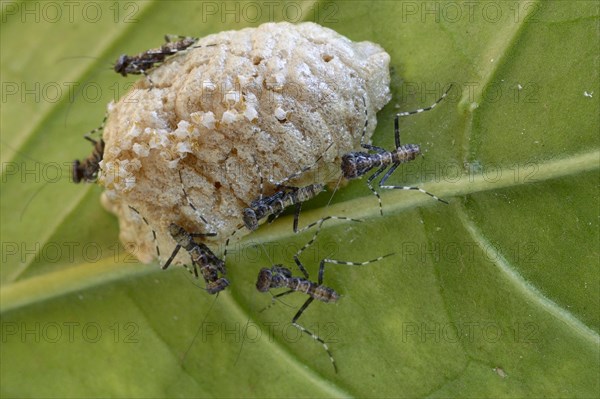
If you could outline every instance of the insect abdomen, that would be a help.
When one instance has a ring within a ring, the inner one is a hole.
[[[406,144],[399,147],[391,153],[393,162],[403,163],[408,162],[414,160],[416,156],[420,154],[420,146],[415,144]]]
[[[311,296],[318,300],[322,302],[331,303],[336,302],[339,298],[339,294],[331,288],[324,286],[316,286]]]

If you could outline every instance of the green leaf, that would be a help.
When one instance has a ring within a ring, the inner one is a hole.
[[[107,3],[3,2],[2,7],[2,148],[1,380],[3,397],[256,397],[305,396],[418,397],[599,397],[600,291],[598,204],[599,138],[598,13],[597,2],[491,2],[487,3],[355,2],[304,2],[267,4],[252,2],[144,2]],[[367,40],[379,43],[392,55],[392,102],[379,114],[374,143],[392,149],[394,113],[428,106],[448,83],[455,83],[450,96],[433,111],[400,120],[403,142],[420,144],[427,156],[397,170],[389,181],[400,185],[418,185],[450,201],[447,207],[420,193],[397,190],[382,193],[385,216],[380,218],[378,204],[362,179],[339,190],[331,207],[326,194],[300,215],[303,224],[329,214],[365,218],[365,223],[328,223],[303,261],[314,279],[322,257],[361,262],[392,252],[396,255],[366,266],[327,265],[324,281],[343,295],[337,304],[312,303],[299,321],[326,339],[340,369],[336,375],[323,348],[289,323],[306,296],[290,295],[261,313],[272,299],[253,288],[258,269],[275,262],[293,266],[291,256],[313,233],[295,236],[289,215],[247,237],[228,262],[231,288],[214,299],[200,290],[181,268],[162,272],[157,265],[139,265],[119,246],[117,222],[99,204],[101,187],[68,182],[70,161],[91,151],[81,135],[99,124],[109,99],[123,95],[129,82],[108,69],[118,55],[158,46],[164,33],[199,35],[257,25],[270,19],[294,21],[298,17],[328,26],[356,41]]]

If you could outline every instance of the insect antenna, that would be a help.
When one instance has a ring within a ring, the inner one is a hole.
[[[187,356],[194,344],[197,338],[200,334],[204,325],[204,324],[208,317],[215,304],[218,297],[218,293],[217,293],[209,308],[206,313],[199,325],[197,330],[193,338],[182,355],[180,360],[180,364],[183,366],[184,363]]]
[[[315,161],[311,164],[288,176],[281,180],[276,182],[269,178],[270,183],[277,187],[281,187],[285,186],[284,182],[285,183],[298,177],[314,168],[320,161],[325,155],[328,151],[333,145],[335,143],[331,142],[327,147]]]
[[[137,209],[132,206],[128,205],[128,208],[135,213],[138,217],[142,219],[144,223],[145,223],[152,233],[153,239],[154,244],[155,242],[155,247],[158,261],[161,262],[161,256],[160,249],[158,244],[156,231],[151,227],[148,221]]]

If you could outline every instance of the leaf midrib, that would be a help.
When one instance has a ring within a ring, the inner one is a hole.
[[[131,278],[138,275],[149,273],[149,268],[139,265],[135,267],[126,267],[122,265],[115,265],[113,260],[109,257],[91,267],[86,264],[72,267],[66,270],[49,273],[13,283],[4,285],[0,294],[0,314],[12,310],[48,299],[124,278]],[[472,177],[464,174],[457,184],[444,182],[424,184],[423,188],[435,193],[444,198],[460,196],[521,185],[520,181],[515,181],[514,175],[503,176],[496,182],[491,182],[482,176]],[[536,177],[538,183],[567,176],[571,176],[600,168],[600,150],[598,150],[540,164]],[[344,216],[365,220],[379,217],[379,209],[376,205],[377,201],[372,195],[365,196],[303,213],[307,220],[316,220],[328,215]],[[420,193],[408,193],[402,189],[381,193],[385,214],[397,214],[403,211],[421,206],[437,206],[436,202],[429,197]],[[251,234],[253,242],[265,242],[284,239],[293,235],[290,228],[292,216],[281,218],[267,228],[263,228]],[[344,222],[333,219],[327,226],[332,226]],[[154,272],[159,272],[158,267]]]

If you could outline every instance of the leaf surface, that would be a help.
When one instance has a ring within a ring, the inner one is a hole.
[[[145,2],[97,3],[101,13],[97,21],[77,8],[71,23],[66,13],[55,21],[46,2],[35,3],[41,20],[22,15],[26,3],[11,3],[2,9],[2,163],[1,372],[3,397],[282,397],[423,397],[595,397],[599,395],[600,280],[598,211],[599,145],[598,8],[595,2],[454,3],[376,2],[286,2],[252,15],[256,2],[229,2],[240,22],[211,2]],[[340,189],[329,207],[326,193],[301,214],[301,225],[330,214],[365,219],[363,223],[325,223],[317,244],[301,257],[314,280],[322,258],[361,262],[392,252],[396,255],[366,266],[327,265],[324,282],[343,295],[337,304],[312,303],[299,322],[326,339],[340,369],[336,375],[322,347],[289,323],[306,297],[292,294],[270,307],[270,296],[258,293],[254,286],[258,269],[277,262],[293,267],[292,256],[313,234],[293,235],[289,215],[247,237],[227,261],[232,288],[215,298],[203,293],[182,269],[160,271],[157,265],[139,265],[119,246],[117,221],[99,206],[100,186],[69,183],[69,163],[92,150],[80,136],[100,123],[108,100],[123,95],[129,83],[108,69],[118,55],[158,46],[164,33],[202,35],[259,24],[268,20],[316,21],[356,41],[369,40],[381,44],[391,55],[393,101],[379,114],[374,143],[392,149],[394,113],[428,106],[449,83],[455,83],[450,96],[433,111],[400,120],[402,142],[420,144],[426,156],[397,170],[388,182],[400,185],[418,185],[451,202],[445,206],[420,193],[398,190],[382,192],[385,216],[380,218],[377,201],[362,179]]]

